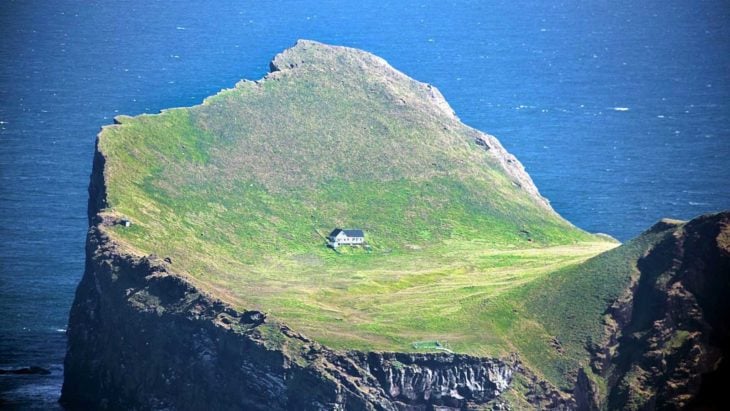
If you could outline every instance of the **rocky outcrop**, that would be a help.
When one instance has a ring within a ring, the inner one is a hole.
[[[461,361],[454,363],[455,356],[440,354],[384,354],[370,353],[367,360],[370,372],[374,375],[389,397],[407,404],[426,406],[434,401],[448,407],[462,408],[469,403],[485,403],[496,398],[507,389],[512,378],[513,368],[504,362],[461,356]]]
[[[542,207],[552,213],[555,213],[547,199],[540,194],[538,189],[522,164],[515,156],[507,151],[496,137],[483,133],[477,130],[473,130],[475,134],[475,143],[492,154],[506,173],[512,180],[512,184],[516,187],[530,194],[534,201]]]
[[[730,370],[727,359],[730,350],[730,212],[699,217],[685,224],[664,220],[652,227],[649,232],[666,232],[661,238],[636,264],[640,274],[625,295],[613,304],[607,313],[608,341],[600,347],[593,347],[594,354],[591,371],[603,377],[607,384],[607,392],[597,395],[598,387],[586,377],[586,370],[581,370],[576,388],[576,398],[581,409],[720,409],[722,389],[719,381],[726,381]]]

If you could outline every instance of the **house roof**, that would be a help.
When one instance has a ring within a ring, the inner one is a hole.
[[[333,238],[340,234],[342,232],[349,237],[364,237],[364,233],[363,230],[359,229],[343,229],[335,228],[329,235],[329,237],[333,237]]]
[[[346,229],[344,230],[343,230],[348,237],[364,237],[364,233],[363,230],[359,229]]]

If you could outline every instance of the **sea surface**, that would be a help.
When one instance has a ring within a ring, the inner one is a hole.
[[[117,114],[154,113],[169,107],[192,105],[243,78],[258,79],[267,72],[269,59],[301,38],[361,48],[377,54],[408,75],[439,87],[463,122],[495,135],[522,161],[540,189],[561,215],[588,231],[609,233],[624,242],[663,217],[688,219],[702,213],[730,208],[730,4],[727,0],[567,1],[408,1],[384,2],[343,0],[254,2],[82,1],[2,1],[0,8],[0,369],[37,365],[51,370],[50,376],[0,376],[0,409],[54,409],[60,392],[68,311],[83,270],[87,190],[95,134]]]

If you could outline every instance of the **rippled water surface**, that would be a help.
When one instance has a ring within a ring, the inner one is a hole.
[[[493,134],[523,162],[541,190],[559,212],[580,227],[628,240],[661,217],[689,218],[705,212],[730,208],[730,185],[727,180],[730,151],[730,8],[726,1],[563,2],[468,1],[438,2],[381,2],[351,1],[198,2],[182,5],[158,1],[81,2],[3,2],[0,13],[0,369],[37,365],[51,370],[50,376],[0,376],[0,407],[52,409],[60,392],[67,317],[75,287],[83,271],[86,191],[95,134],[117,114],[154,113],[163,108],[193,104],[242,78],[257,79],[266,73],[270,57],[302,38],[363,48],[381,56],[410,76],[438,87],[465,123]]]

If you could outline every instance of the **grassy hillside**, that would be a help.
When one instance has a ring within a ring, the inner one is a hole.
[[[668,221],[658,224],[638,237],[623,245],[601,254],[577,265],[564,267],[539,278],[527,285],[502,296],[511,310],[509,317],[516,324],[532,322],[540,325],[526,330],[514,326],[510,331],[516,334],[512,339],[529,364],[546,378],[566,389],[571,389],[579,367],[583,366],[590,372],[588,347],[602,344],[606,322],[612,321],[605,315],[607,308],[629,288],[632,280],[637,280],[639,273],[637,266],[638,261],[667,236],[672,234],[680,223]]]
[[[258,82],[245,81],[208,99],[201,105],[135,117],[120,117],[100,134],[99,149],[106,159],[105,172],[109,208],[104,213],[132,220],[132,227],[110,227],[111,236],[133,252],[171,258],[171,271],[187,276],[200,287],[240,308],[261,310],[316,339],[335,348],[408,351],[433,349],[436,342],[458,352],[482,355],[503,355],[513,351],[541,353],[548,345],[545,339],[526,341],[528,335],[550,335],[535,316],[519,317],[514,313],[543,310],[520,300],[531,284],[568,275],[566,269],[616,245],[612,242],[583,232],[562,219],[539,197],[518,163],[493,138],[460,123],[436,89],[406,77],[375,56],[355,50],[302,41],[274,59],[275,71]],[[325,247],[323,237],[335,227],[364,228],[369,248],[342,249],[339,253]]]

